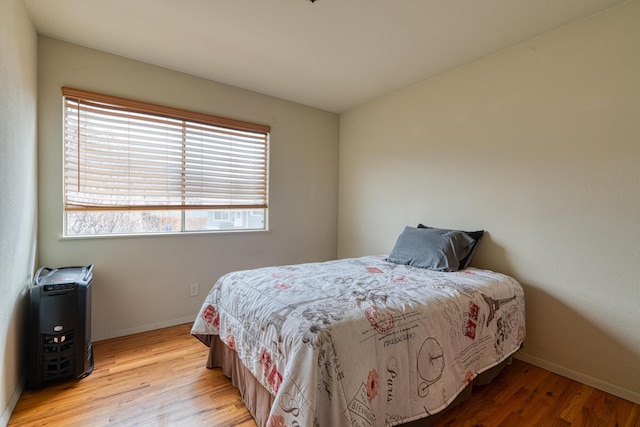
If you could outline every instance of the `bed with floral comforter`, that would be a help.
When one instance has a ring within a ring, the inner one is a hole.
[[[267,420],[268,426],[379,426],[396,425],[426,417],[442,410],[479,374],[499,364],[519,349],[525,337],[524,294],[519,282],[507,275],[473,268],[452,272],[440,272],[387,262],[379,255],[325,262],[264,268],[230,273],[219,279],[206,298],[192,328],[192,334],[207,344],[214,335],[236,352],[240,361],[274,398]]]

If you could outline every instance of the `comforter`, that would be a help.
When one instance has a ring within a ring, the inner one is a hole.
[[[272,267],[230,273],[217,280],[204,302],[190,332],[206,343],[207,335],[216,335],[238,354],[240,360],[275,398],[267,425],[272,426],[391,426],[425,417],[443,410],[480,373],[498,364],[518,350],[525,337],[524,291],[516,280],[504,274],[472,268],[450,273],[439,272],[386,262],[380,255],[317,263]]]

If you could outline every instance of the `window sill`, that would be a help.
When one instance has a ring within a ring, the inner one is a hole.
[[[183,236],[220,235],[245,234],[256,234],[271,233],[271,229],[265,229],[263,230],[206,230],[198,231],[176,232],[150,233],[124,234],[113,234],[91,235],[80,235],[74,236],[58,235],[58,240],[61,241],[88,240],[98,239],[145,238],[170,237]]]

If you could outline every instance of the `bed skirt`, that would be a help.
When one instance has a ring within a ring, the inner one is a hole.
[[[244,402],[255,421],[258,427],[265,427],[274,398],[255,378],[251,373],[240,361],[235,351],[226,346],[217,336],[208,336],[198,335],[197,338],[210,347],[206,368],[221,368],[223,375],[229,378],[234,386],[239,390]],[[440,417],[438,416],[468,399],[472,396],[473,387],[488,384],[512,361],[512,357],[508,357],[504,362],[478,375],[456,398],[444,411],[422,419],[403,424],[402,427],[428,427]]]

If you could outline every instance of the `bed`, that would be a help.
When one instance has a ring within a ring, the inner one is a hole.
[[[207,367],[221,367],[239,389],[258,426],[388,426],[414,422],[442,411],[467,393],[474,382],[492,376],[522,345],[525,335],[523,289],[514,278],[500,273],[468,267],[463,255],[472,254],[474,247],[461,252],[447,263],[452,267],[433,269],[416,266],[419,262],[398,259],[400,238],[389,256],[369,256],[314,263],[269,267],[228,273],[217,281],[206,298],[190,332],[210,348]]]

